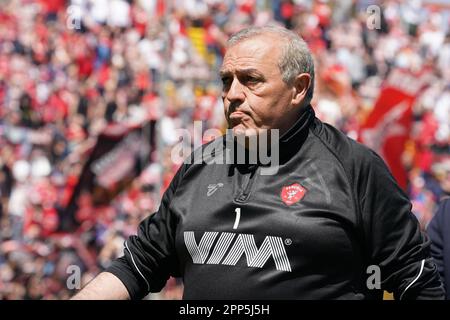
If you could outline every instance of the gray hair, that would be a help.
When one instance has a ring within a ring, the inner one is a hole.
[[[227,47],[230,47],[245,40],[258,36],[269,33],[273,34],[285,40],[282,55],[278,64],[284,82],[290,85],[292,84],[296,76],[302,73],[308,73],[311,77],[311,82],[304,100],[304,105],[308,105],[312,100],[314,89],[314,64],[312,56],[308,47],[304,40],[299,35],[292,31],[281,27],[268,25],[259,27],[252,26],[244,29],[232,35],[227,42]]]

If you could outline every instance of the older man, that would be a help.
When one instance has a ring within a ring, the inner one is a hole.
[[[317,119],[310,104],[313,93],[314,73],[313,60],[303,40],[288,30],[276,27],[253,27],[239,32],[230,38],[221,71],[225,115],[233,135],[249,138],[266,130],[279,130],[277,174],[263,175],[260,170],[268,163],[216,163],[186,164],[181,167],[164,195],[159,210],[141,223],[137,235],[125,241],[125,254],[84,288],[75,299],[102,298],[111,299],[144,297],[147,293],[161,291],[169,276],[181,276],[184,281],[184,299],[382,299],[382,290],[392,291],[396,299],[443,298],[443,288],[428,250],[429,242],[420,231],[417,221],[411,213],[410,201],[397,185],[381,159],[373,152]],[[224,142],[230,137],[225,136],[214,141],[215,156],[230,146]]]

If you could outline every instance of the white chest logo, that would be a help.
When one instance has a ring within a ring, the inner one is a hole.
[[[207,194],[208,197],[215,193],[221,186],[222,188],[224,184],[222,183],[218,183],[216,184],[212,184],[208,185],[208,189]]]
[[[252,234],[241,234],[225,232],[205,232],[198,245],[195,239],[194,231],[186,231],[184,234],[184,240],[186,247],[192,258],[194,264],[220,264],[224,265],[235,266],[242,256],[245,255],[248,268],[249,267],[263,268],[271,256],[274,260],[276,269],[280,271],[292,272],[291,267],[282,238],[271,236],[266,236],[259,249]],[[218,241],[214,240],[219,236]]]

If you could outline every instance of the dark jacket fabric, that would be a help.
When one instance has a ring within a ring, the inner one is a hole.
[[[294,126],[280,138],[280,160],[277,173],[272,175],[262,175],[263,164],[221,164],[208,162],[185,164],[180,168],[164,195],[159,210],[141,223],[137,235],[129,238],[125,243],[124,256],[116,260],[107,270],[123,281],[132,298],[141,298],[148,293],[160,291],[170,276],[183,277],[185,299],[382,299],[383,289],[394,293],[395,299],[439,299],[444,297],[443,287],[429,251],[430,241],[420,230],[417,220],[411,212],[411,204],[405,193],[399,188],[384,163],[377,154],[316,118],[313,109],[309,106]],[[229,145],[225,136],[203,147],[203,151],[215,160],[226,154]]]
[[[439,205],[438,210],[429,224],[427,228],[427,232],[432,242],[431,245],[431,253],[435,261],[446,291],[446,299],[450,301],[450,197],[442,200]]]

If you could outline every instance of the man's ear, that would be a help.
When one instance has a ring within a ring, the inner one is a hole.
[[[294,81],[293,86],[294,94],[292,100],[292,105],[300,105],[303,101],[311,84],[311,77],[310,75],[306,73],[302,73],[302,74],[297,75]]]

